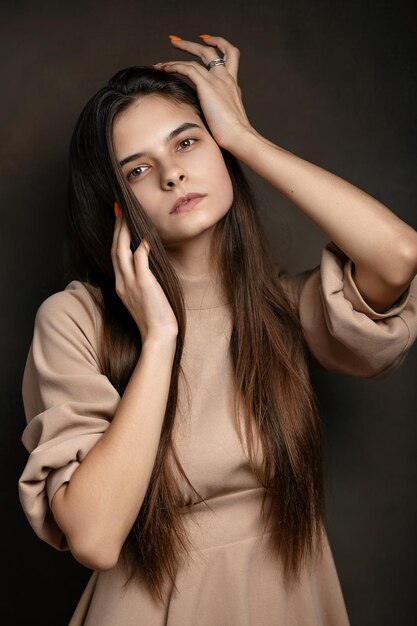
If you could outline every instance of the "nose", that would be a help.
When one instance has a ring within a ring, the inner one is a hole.
[[[180,182],[186,180],[186,174],[185,170],[178,165],[173,164],[166,168],[161,174],[161,183],[164,188],[169,189],[176,186]]]

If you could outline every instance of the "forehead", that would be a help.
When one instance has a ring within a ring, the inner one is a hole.
[[[134,102],[130,107],[116,116],[113,125],[113,141],[116,154],[121,150],[132,148],[137,149],[145,149],[152,144],[162,142],[169,132],[184,122],[195,122],[202,126],[202,121],[192,106],[185,103],[179,103],[164,97],[152,95],[147,95]]]

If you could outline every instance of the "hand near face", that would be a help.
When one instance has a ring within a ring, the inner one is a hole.
[[[211,36],[204,39],[207,45],[181,39],[177,40],[171,39],[171,43],[177,48],[184,50],[198,57],[203,61],[204,65],[195,61],[173,61],[155,65],[156,69],[184,74],[195,84],[201,107],[215,141],[221,146],[228,149],[237,141],[242,130],[252,128],[246,114],[241,97],[241,90],[237,83],[237,77],[240,53],[239,49],[223,38]],[[207,66],[211,60],[219,57],[216,48],[222,51],[226,65],[217,65],[208,70]]]
[[[149,244],[144,238],[133,254],[130,247],[131,236],[123,215],[119,213],[115,221],[111,254],[115,277],[115,290],[129,311],[139,329],[143,343],[149,340],[164,341],[174,341],[178,333],[178,324],[174,313],[162,288],[150,269],[148,257],[150,249]],[[115,212],[119,208],[115,206]]]

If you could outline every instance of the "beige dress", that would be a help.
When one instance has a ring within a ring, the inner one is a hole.
[[[177,572],[176,582],[179,592],[170,589],[163,605],[156,605],[143,587],[133,583],[122,594],[123,572],[121,561],[110,571],[93,571],[70,622],[70,626],[345,626],[350,624],[327,536],[324,556],[312,570],[305,571],[300,585],[290,593],[284,586],[280,562],[275,562],[267,551],[268,527],[263,535],[259,524],[262,489],[250,469],[246,451],[242,448],[232,418],[232,371],[228,345],[231,330],[228,304],[220,287],[205,280],[182,279],[187,311],[187,329],[182,363],[193,393],[190,413],[179,412],[175,441],[183,466],[192,484],[210,505],[210,510],[201,502],[187,508],[185,520],[194,548],[188,561]],[[49,504],[58,487],[68,480],[109,425],[121,396],[98,368],[97,351],[101,317],[83,283],[73,279],[62,291],[53,294],[41,304],[36,314],[33,337],[24,372],[22,390],[27,425],[21,438],[30,456],[18,483],[21,503],[31,526],[40,538],[60,550],[68,550],[67,541],[52,517]],[[400,365],[417,336],[417,277],[389,311],[377,314],[362,298],[352,278],[352,261],[331,241],[322,251],[321,263],[312,269],[280,278],[298,307],[303,330],[317,365],[331,371],[355,376],[383,378]],[[183,494],[191,504],[197,498],[185,482]],[[180,407],[183,392],[180,379]]]

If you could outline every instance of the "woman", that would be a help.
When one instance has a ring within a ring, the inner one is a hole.
[[[382,204],[347,182],[277,146],[260,135],[247,119],[237,81],[239,50],[224,38],[204,35],[202,44],[171,37],[172,45],[200,59],[121,70],[87,103],[74,129],[70,153],[70,200],[66,227],[73,280],[39,306],[22,386],[27,423],[22,439],[30,455],[19,482],[21,503],[37,535],[59,550],[70,550],[78,561],[94,571],[72,617],[70,625],[185,624],[213,625],[276,624],[347,625],[349,621],[325,529],[322,430],[309,374],[313,366],[355,376],[383,378],[400,365],[417,336],[417,233]],[[324,247],[320,265],[292,276],[271,261],[257,215],[255,200],[238,160],[254,170],[322,228],[331,241]]]

